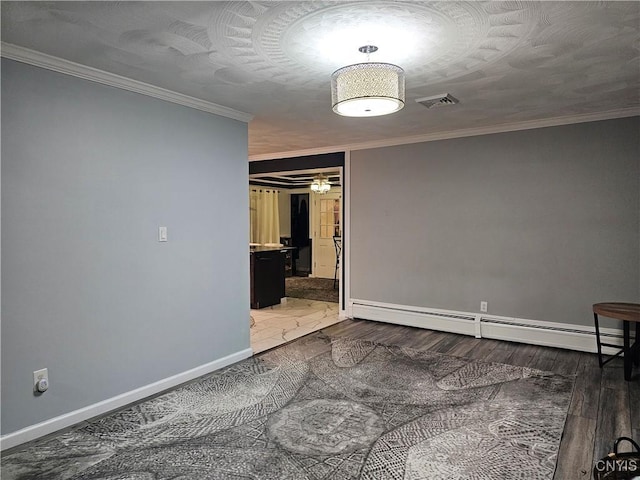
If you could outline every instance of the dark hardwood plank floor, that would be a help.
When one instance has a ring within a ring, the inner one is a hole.
[[[587,353],[487,339],[477,339],[473,337],[363,320],[346,320],[322,330],[332,336],[345,336],[405,347],[434,351],[444,354],[529,367],[566,375],[576,375],[574,391],[559,449],[557,464],[554,480],[591,479],[594,462],[608,454],[615,439],[624,435],[640,440],[640,369],[635,369],[632,381],[626,382],[623,376],[622,362],[617,358],[600,370],[596,354]],[[623,451],[628,451],[628,445],[624,445]]]

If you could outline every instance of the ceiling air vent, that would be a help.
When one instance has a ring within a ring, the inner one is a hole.
[[[433,96],[416,99],[415,101],[420,104],[428,108],[432,108],[444,106],[453,105],[459,103],[459,100],[454,97],[450,94],[446,93],[447,94],[442,94]]]

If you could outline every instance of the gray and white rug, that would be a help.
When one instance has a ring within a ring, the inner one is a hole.
[[[117,480],[198,479],[205,480],[254,479],[277,480],[332,479],[529,479],[551,479],[573,386],[573,378],[521,367],[476,361],[410,349],[380,345],[361,340],[333,339],[317,333],[244,361],[161,396],[87,424],[59,436],[2,457],[2,479],[88,479]]]
[[[294,276],[285,278],[285,295],[288,297],[336,303],[339,303],[339,296],[338,283],[334,289],[334,279],[311,277],[300,277]]]

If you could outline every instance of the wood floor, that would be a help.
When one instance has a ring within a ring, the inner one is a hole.
[[[587,353],[487,339],[477,339],[473,337],[363,320],[347,320],[322,330],[329,335],[364,339],[382,343],[438,352],[444,354],[534,368],[577,377],[560,447],[554,480],[592,479],[593,463],[609,453],[614,440],[622,435],[640,440],[640,369],[635,368],[633,380],[627,383],[624,379],[622,362],[617,359],[609,363],[601,370],[598,365],[597,355]],[[626,442],[623,451],[629,451]]]

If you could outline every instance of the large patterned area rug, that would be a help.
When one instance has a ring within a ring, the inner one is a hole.
[[[337,288],[333,288],[334,283],[333,279],[306,277],[299,277],[295,276],[285,278],[285,295],[289,297],[328,302],[338,303],[339,299],[339,292]]]
[[[573,385],[573,378],[526,368],[477,361],[357,340],[329,338],[319,332],[234,365],[148,401],[91,422],[56,437],[8,455],[2,458],[2,479],[117,479],[140,480],[165,479],[264,479],[268,480],[343,479],[551,479]]]

